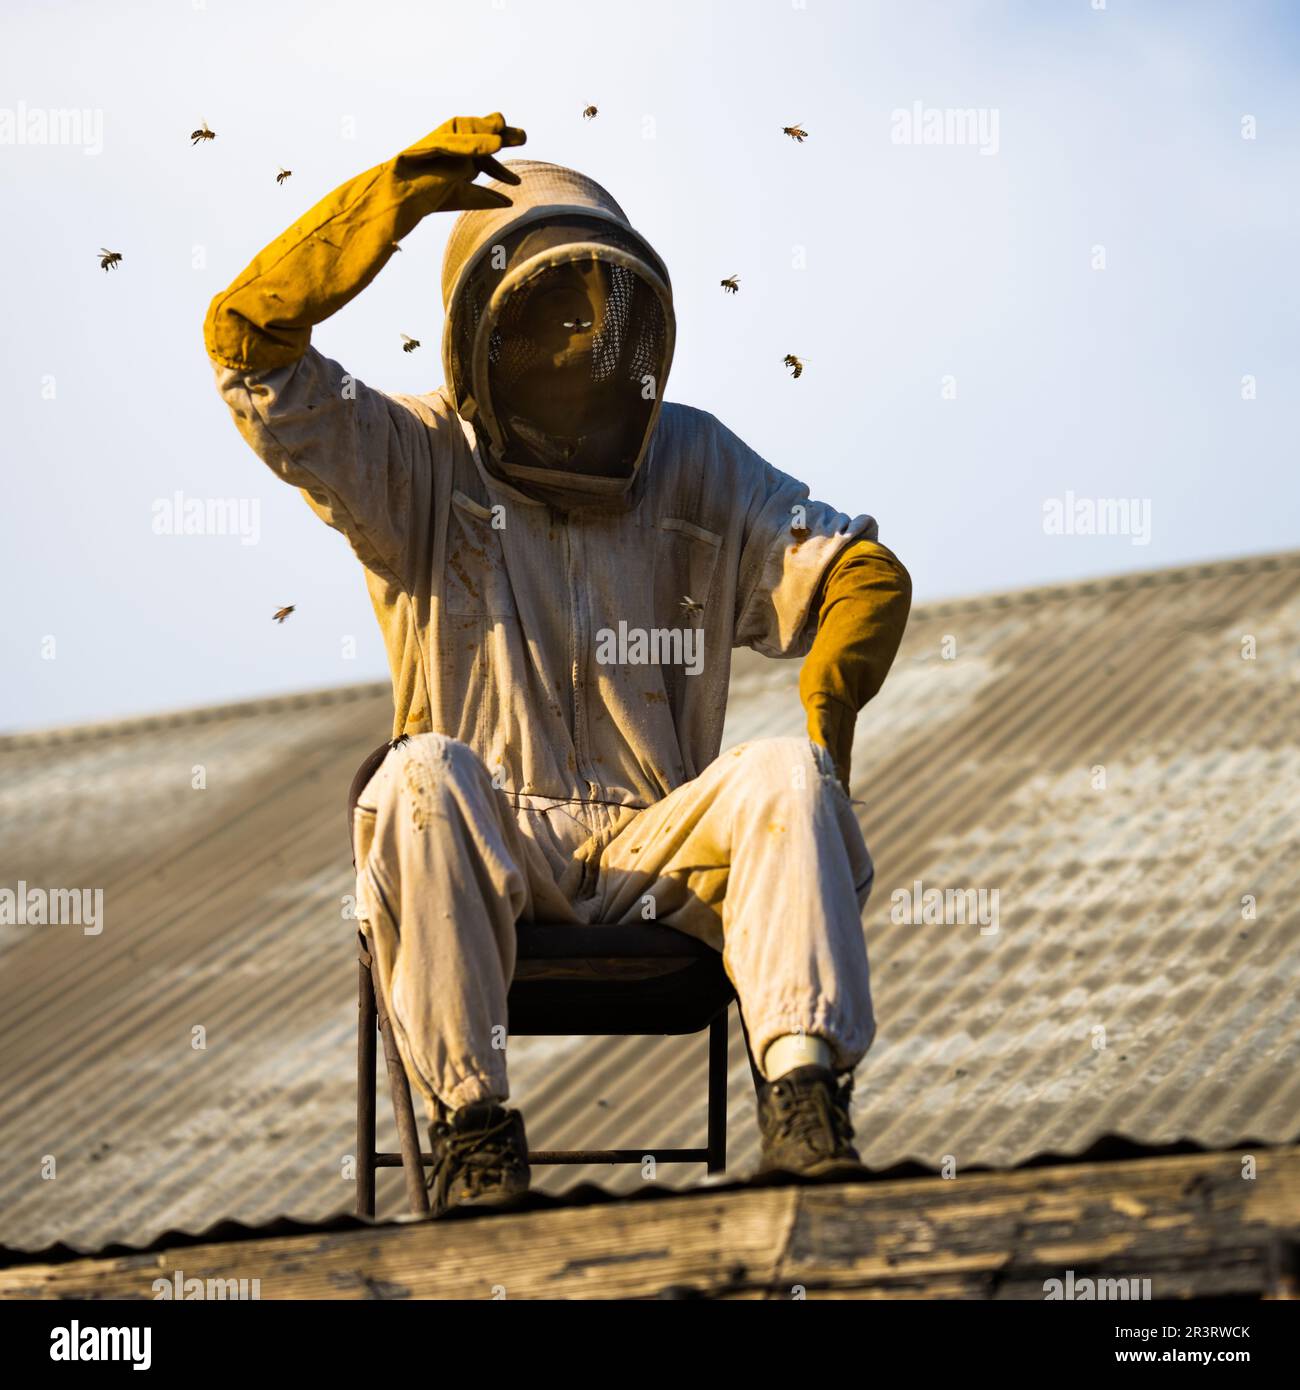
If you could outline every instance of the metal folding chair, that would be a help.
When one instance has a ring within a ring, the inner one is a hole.
[[[726,1147],[729,1006],[735,996],[717,950],[664,926],[596,926],[519,924],[517,972],[508,997],[511,1036],[566,1035],[684,1035],[709,1030],[707,1144],[702,1148],[658,1148],[530,1151],[530,1162],[537,1165],[638,1164],[648,1155],[663,1163],[705,1163],[709,1174],[725,1169]],[[410,1088],[372,968],[368,942],[360,936],[358,980],[357,1213],[372,1218],[375,1208],[376,1170],[402,1166],[409,1209],[418,1216],[429,1213],[424,1167],[432,1158],[421,1149]],[[382,1041],[399,1141],[399,1153],[376,1152],[376,1028]]]

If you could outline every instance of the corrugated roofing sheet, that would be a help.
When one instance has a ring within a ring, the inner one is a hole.
[[[1300,1129],[1300,912],[1293,906],[1300,870],[1300,552],[918,608],[893,675],[859,724],[854,791],[878,870],[866,917],[881,1032],[858,1076],[857,1126],[867,1162],[1010,1166],[1042,1151],[1078,1152],[1109,1131],[1146,1143],[1292,1140]],[[388,732],[388,688],[368,686],[148,720],[0,739],[0,885],[103,888],[105,929],[96,937],[67,926],[0,927],[0,1243],[33,1249],[58,1239],[86,1249],[233,1218],[256,1225],[283,1214],[315,1220],[350,1206],[355,1031],[353,932],[340,907],[351,883],[341,804],[354,764]],[[700,1039],[520,1039],[512,1044],[512,1083],[538,1147],[702,1143],[705,1043]],[[737,653],[726,742],[800,730],[796,666]],[[999,928],[901,921],[892,895],[926,889],[983,891]],[[757,1151],[747,1066],[732,1036],[731,1172],[751,1166]],[[549,1190],[593,1178],[609,1186],[639,1184],[635,1170],[546,1170]],[[380,1201],[400,1210],[400,1178],[383,1174]],[[696,1182],[694,1168],[660,1169],[659,1181]]]

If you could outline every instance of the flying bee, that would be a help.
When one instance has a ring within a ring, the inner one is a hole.
[[[278,185],[282,185],[292,174],[292,170],[281,167],[276,177],[276,181]]]
[[[808,136],[808,132],[802,128],[801,123],[797,123],[782,128],[782,133],[791,138],[798,143],[802,143]]]
[[[687,594],[680,600],[679,607],[687,617],[692,622],[703,615],[703,605]]]
[[[797,379],[802,375],[805,364],[804,360],[792,353],[787,353],[783,359],[783,364],[790,369],[792,378]]]
[[[571,332],[584,332],[591,329],[594,320],[576,318],[571,320],[562,321],[562,327]]]
[[[191,133],[192,146],[195,146],[202,141],[210,141],[216,138],[216,133],[210,129],[205,119],[200,128]]]
[[[295,611],[296,605],[287,605],[277,610],[273,616],[273,620],[281,624]]]
[[[410,353],[419,348],[421,345],[419,340],[403,333],[399,335],[403,338],[403,353]]]
[[[594,105],[589,105],[583,109],[582,117],[587,120],[594,119],[598,114],[598,108]]]
[[[110,251],[101,247],[99,255],[99,261],[102,269],[106,271],[117,267],[122,260],[122,253]]]
[[[724,291],[731,294],[737,293],[739,288],[739,279],[738,275],[733,274],[721,280],[720,284]]]

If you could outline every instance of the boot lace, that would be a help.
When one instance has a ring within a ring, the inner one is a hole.
[[[847,1073],[833,1088],[822,1085],[816,1085],[805,1089],[777,1084],[775,1114],[775,1136],[779,1141],[805,1144],[814,1151],[821,1151],[833,1156],[843,1152],[851,1143],[854,1133],[849,1114],[853,1080],[852,1073]]]
[[[504,1111],[500,1119],[486,1128],[460,1131],[445,1123],[438,1124],[436,1132],[439,1144],[439,1151],[428,1181],[434,1208],[439,1209],[445,1206],[453,1181],[459,1180],[467,1197],[473,1198],[499,1184],[504,1176],[519,1168],[519,1158],[512,1140],[514,1127],[513,1116]]]

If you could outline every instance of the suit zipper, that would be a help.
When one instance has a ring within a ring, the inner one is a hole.
[[[570,683],[572,707],[572,731],[575,760],[575,777],[585,783],[588,799],[598,799],[600,788],[589,776],[586,742],[585,709],[581,693],[581,666],[585,620],[577,576],[574,535],[565,518],[558,516],[557,521],[564,525],[570,600]]]

